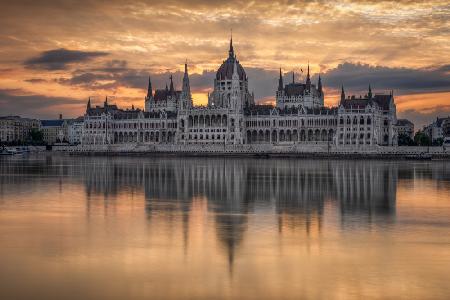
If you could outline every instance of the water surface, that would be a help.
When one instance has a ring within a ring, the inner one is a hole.
[[[24,157],[0,157],[0,299],[362,299],[450,299],[450,162],[265,159],[113,157],[82,157],[32,155]]]

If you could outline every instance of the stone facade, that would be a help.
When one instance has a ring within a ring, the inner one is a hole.
[[[82,135],[84,124],[84,119],[85,118],[81,117],[73,120],[70,120],[68,126],[67,130],[68,136],[68,140],[69,144],[73,145],[77,145],[81,143]]]
[[[3,117],[0,117],[0,142],[9,143],[24,142],[30,138],[30,133],[32,129],[38,129],[40,125],[40,121],[36,119],[22,118],[18,116],[7,116]]]
[[[64,119],[60,115],[60,119],[50,120],[41,120],[41,124],[40,129],[43,134],[43,139],[46,144],[51,145],[58,143],[68,143],[68,127],[69,121]]]
[[[412,139],[414,139],[414,124],[410,121],[406,119],[398,119],[397,122],[397,129],[398,135],[401,135],[402,134],[411,138]]]
[[[214,79],[214,91],[208,95],[208,106],[193,106],[187,64],[185,68],[181,91],[175,91],[172,79],[169,87],[153,91],[150,77],[145,102],[145,112],[138,109],[124,110],[105,102],[103,106],[92,107],[89,100],[86,111],[82,136],[82,145],[101,145],[120,144],[133,146],[158,144],[177,145],[201,145],[206,149],[215,149],[219,145],[228,146],[233,145],[264,144],[268,146],[316,145],[369,146],[381,145],[390,146],[397,145],[396,112],[393,93],[386,95],[373,95],[369,86],[369,93],[363,98],[350,97],[345,98],[344,90],[338,107],[324,107],[324,94],[320,77],[317,86],[311,83],[309,69],[305,83],[292,82],[283,86],[283,78],[280,70],[279,86],[275,93],[276,105],[256,105],[253,94],[248,91],[248,78],[234,51],[231,39],[228,57],[219,68]]]

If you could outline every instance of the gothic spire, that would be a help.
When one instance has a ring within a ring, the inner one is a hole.
[[[282,71],[280,67],[279,81],[278,90],[278,91],[282,91],[283,89],[283,82]]]
[[[91,101],[90,97],[89,97],[87,105],[87,110],[90,110],[91,108]]]
[[[292,82],[294,85],[295,81],[295,73],[293,70],[292,77]]]
[[[166,93],[169,91],[168,86],[166,81],[166,84],[165,89]]]
[[[370,100],[372,97],[372,93],[371,86],[369,83],[368,97]]]
[[[321,95],[323,91],[322,90],[322,86],[321,77],[319,73],[318,84],[318,90]]]
[[[185,70],[183,78],[182,89],[182,97],[183,101],[182,106],[183,109],[192,106],[192,99],[190,90],[190,86],[188,72],[187,62],[186,60],[185,66]]]
[[[235,55],[234,54],[233,42],[232,37],[232,30],[231,32],[230,43],[229,52],[229,56],[230,58],[234,58]]]
[[[106,96],[104,104],[104,106],[105,108],[108,104],[108,97]]]
[[[309,63],[308,61],[307,73],[306,84],[309,90],[311,83],[310,76],[310,72]]]
[[[170,76],[170,93],[173,94],[174,92],[173,78],[171,74]]]
[[[341,87],[341,102],[345,100],[345,94],[343,84]]]
[[[149,74],[148,83],[148,89],[147,96],[148,98],[152,97],[152,87],[150,75]]]

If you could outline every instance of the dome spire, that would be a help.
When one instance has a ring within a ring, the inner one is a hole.
[[[234,54],[233,42],[232,37],[232,28],[231,31],[230,43],[229,52],[229,56],[230,58],[234,58],[235,55]]]

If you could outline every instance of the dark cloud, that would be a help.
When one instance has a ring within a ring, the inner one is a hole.
[[[324,86],[331,87],[337,89],[343,84],[346,89],[353,91],[365,91],[370,83],[374,89],[389,90],[393,89],[401,94],[423,92],[450,91],[450,75],[448,71],[450,69],[450,65],[446,65],[430,69],[394,68],[383,66],[372,66],[368,64],[345,62],[326,72],[322,75]]]
[[[86,51],[70,50],[62,48],[42,52],[38,56],[27,59],[23,64],[28,68],[36,69],[53,70],[63,70],[67,69],[69,65],[77,63],[84,62],[91,60],[95,58],[105,56],[109,54],[107,52],[93,51]]]
[[[75,117],[81,115],[85,106],[85,102],[73,98],[63,97],[55,97],[33,94],[28,94],[24,91],[20,89],[0,89],[0,107],[6,108],[8,109],[2,110],[2,114],[26,116],[37,118],[57,118],[59,113],[62,113],[71,112],[67,117]]]
[[[450,90],[450,77],[447,70],[448,65],[425,69],[393,68],[356,63],[350,63],[346,62],[322,74],[324,88],[339,89],[342,83],[348,92],[365,92],[370,83],[374,92],[381,92],[392,89],[398,94],[425,93]],[[152,73],[148,70],[128,68],[127,61],[108,61],[100,68],[81,70],[74,71],[71,78],[61,78],[57,80],[60,84],[79,86],[89,90],[109,89],[116,90],[121,87],[140,89],[144,95],[148,82],[148,77],[150,74],[153,88],[164,88],[166,83],[169,84],[169,78],[172,74],[175,87],[180,88],[183,75],[182,71]],[[257,101],[262,99],[266,100],[271,97],[275,98],[275,93],[278,82],[279,70],[267,70],[262,68],[246,67],[246,72],[249,78],[249,90],[254,93]],[[212,89],[216,70],[206,70],[201,73],[190,73],[191,88],[193,92],[205,92]],[[292,80],[292,72],[283,74],[285,84]],[[305,74],[296,73],[296,81],[304,81]],[[312,78],[313,83],[317,82],[318,76],[316,73]]]
[[[56,80],[59,84],[78,86],[91,90],[108,89],[116,89],[120,87],[124,87],[140,89],[144,92],[147,88],[149,74],[151,78],[153,89],[164,89],[166,84],[170,85],[170,77],[172,74],[175,87],[181,89],[183,72],[179,71],[173,72],[152,73],[148,70],[127,68],[127,64],[124,60],[113,64],[107,63],[104,68],[100,68],[85,70],[78,70],[69,78],[60,78]],[[278,71],[266,70],[259,68],[245,68],[249,79],[249,87],[250,91],[254,91],[257,99],[264,98],[274,95],[278,78]],[[216,71],[212,70],[205,70],[201,73],[190,73],[190,80],[191,90],[194,92],[212,90],[213,88]]]
[[[48,81],[46,79],[38,78],[29,78],[31,79],[27,79],[23,80],[26,82],[33,83],[43,83]]]

